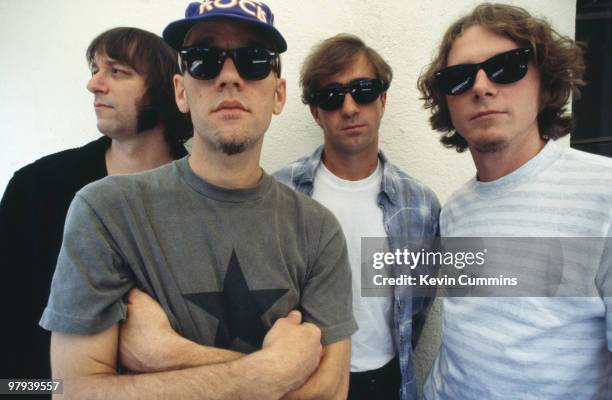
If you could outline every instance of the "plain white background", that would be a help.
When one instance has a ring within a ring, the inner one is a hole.
[[[283,74],[288,83],[288,101],[282,114],[274,119],[266,137],[262,161],[265,169],[270,172],[311,151],[321,143],[321,132],[300,100],[298,83],[299,67],[310,48],[320,40],[341,32],[355,33],[381,53],[393,68],[395,76],[388,94],[388,103],[381,130],[381,147],[393,162],[431,187],[443,201],[475,172],[468,153],[460,155],[439,145],[437,134],[428,125],[428,113],[423,109],[416,86],[417,77],[430,60],[445,30],[456,18],[472,9],[480,1],[466,0],[398,1],[330,0],[266,0],[275,14],[277,27],[286,38],[290,48],[283,58]],[[98,137],[91,94],[84,89],[89,76],[84,54],[89,42],[102,31],[117,26],[135,26],[160,34],[168,22],[182,18],[187,2],[175,0],[24,0],[18,1],[0,0],[0,122],[0,193],[4,192],[5,186],[15,170],[45,155],[68,148],[80,146]],[[574,37],[576,0],[518,0],[506,2],[524,7],[536,15],[546,17],[560,33]],[[420,380],[429,368],[439,343],[439,304],[432,313],[419,347],[417,362]]]

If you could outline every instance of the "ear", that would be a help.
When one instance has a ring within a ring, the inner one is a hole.
[[[175,93],[175,100],[178,107],[181,112],[186,114],[190,111],[185,90],[184,83],[184,79],[185,79],[183,75],[175,74],[173,77],[173,81]]]
[[[276,86],[274,94],[274,102],[273,113],[278,116],[282,111],[284,107],[286,100],[286,79],[279,78],[276,82]]]
[[[386,105],[387,96],[387,92],[385,91],[380,95],[380,99],[382,103],[382,108],[384,109]]]
[[[322,125],[321,120],[319,114],[319,109],[318,107],[313,105],[309,105],[310,110],[311,114],[315,120],[318,125],[322,128]]]

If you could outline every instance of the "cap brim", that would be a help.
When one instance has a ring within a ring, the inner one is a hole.
[[[165,28],[162,35],[165,41],[173,48],[177,51],[182,49],[184,40],[187,34],[192,27],[198,23],[210,20],[221,20],[226,19],[235,20],[239,20],[249,25],[272,40],[276,48],[274,49],[279,53],[284,53],[287,49],[287,44],[285,40],[278,30],[272,26],[265,24],[255,22],[251,19],[236,15],[229,16],[227,15],[201,15],[201,16],[178,20],[171,23]]]

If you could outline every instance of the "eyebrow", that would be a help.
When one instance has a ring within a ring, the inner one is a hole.
[[[124,62],[106,57],[103,61],[102,64],[109,67],[114,67],[116,66],[123,67],[135,72],[135,69],[128,64]],[[97,68],[100,66],[94,60],[91,64],[90,68]]]
[[[268,44],[267,44],[263,42],[251,39],[250,39],[247,44],[252,47],[262,47],[270,50],[274,50],[274,48]]]
[[[212,47],[212,40],[209,38],[203,38],[185,47],[203,46]]]
[[[325,88],[331,86],[337,86],[335,85],[342,86],[347,86],[356,81],[377,79],[376,75],[374,74],[376,76],[372,77],[365,76],[357,77],[352,79],[346,83],[342,83],[337,81],[332,81],[325,84],[321,85],[321,88]]]
[[[134,69],[129,65],[127,63],[112,59],[106,59],[104,63],[108,66],[119,66],[126,67],[130,69]]]

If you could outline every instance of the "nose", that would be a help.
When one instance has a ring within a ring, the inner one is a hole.
[[[483,69],[479,69],[477,72],[472,90],[476,98],[477,97],[494,96],[497,92],[497,85],[490,80]]]
[[[224,62],[222,69],[217,79],[217,82],[220,87],[231,86],[239,86],[243,84],[243,80],[238,71],[233,60],[229,56]]]
[[[348,93],[345,94],[343,104],[341,110],[342,116],[348,118],[350,118],[359,113],[359,105],[353,98],[349,91]]]
[[[92,75],[86,86],[87,90],[88,90],[92,93],[104,93],[108,91],[108,87],[107,86],[104,78],[100,72],[92,74]]]

